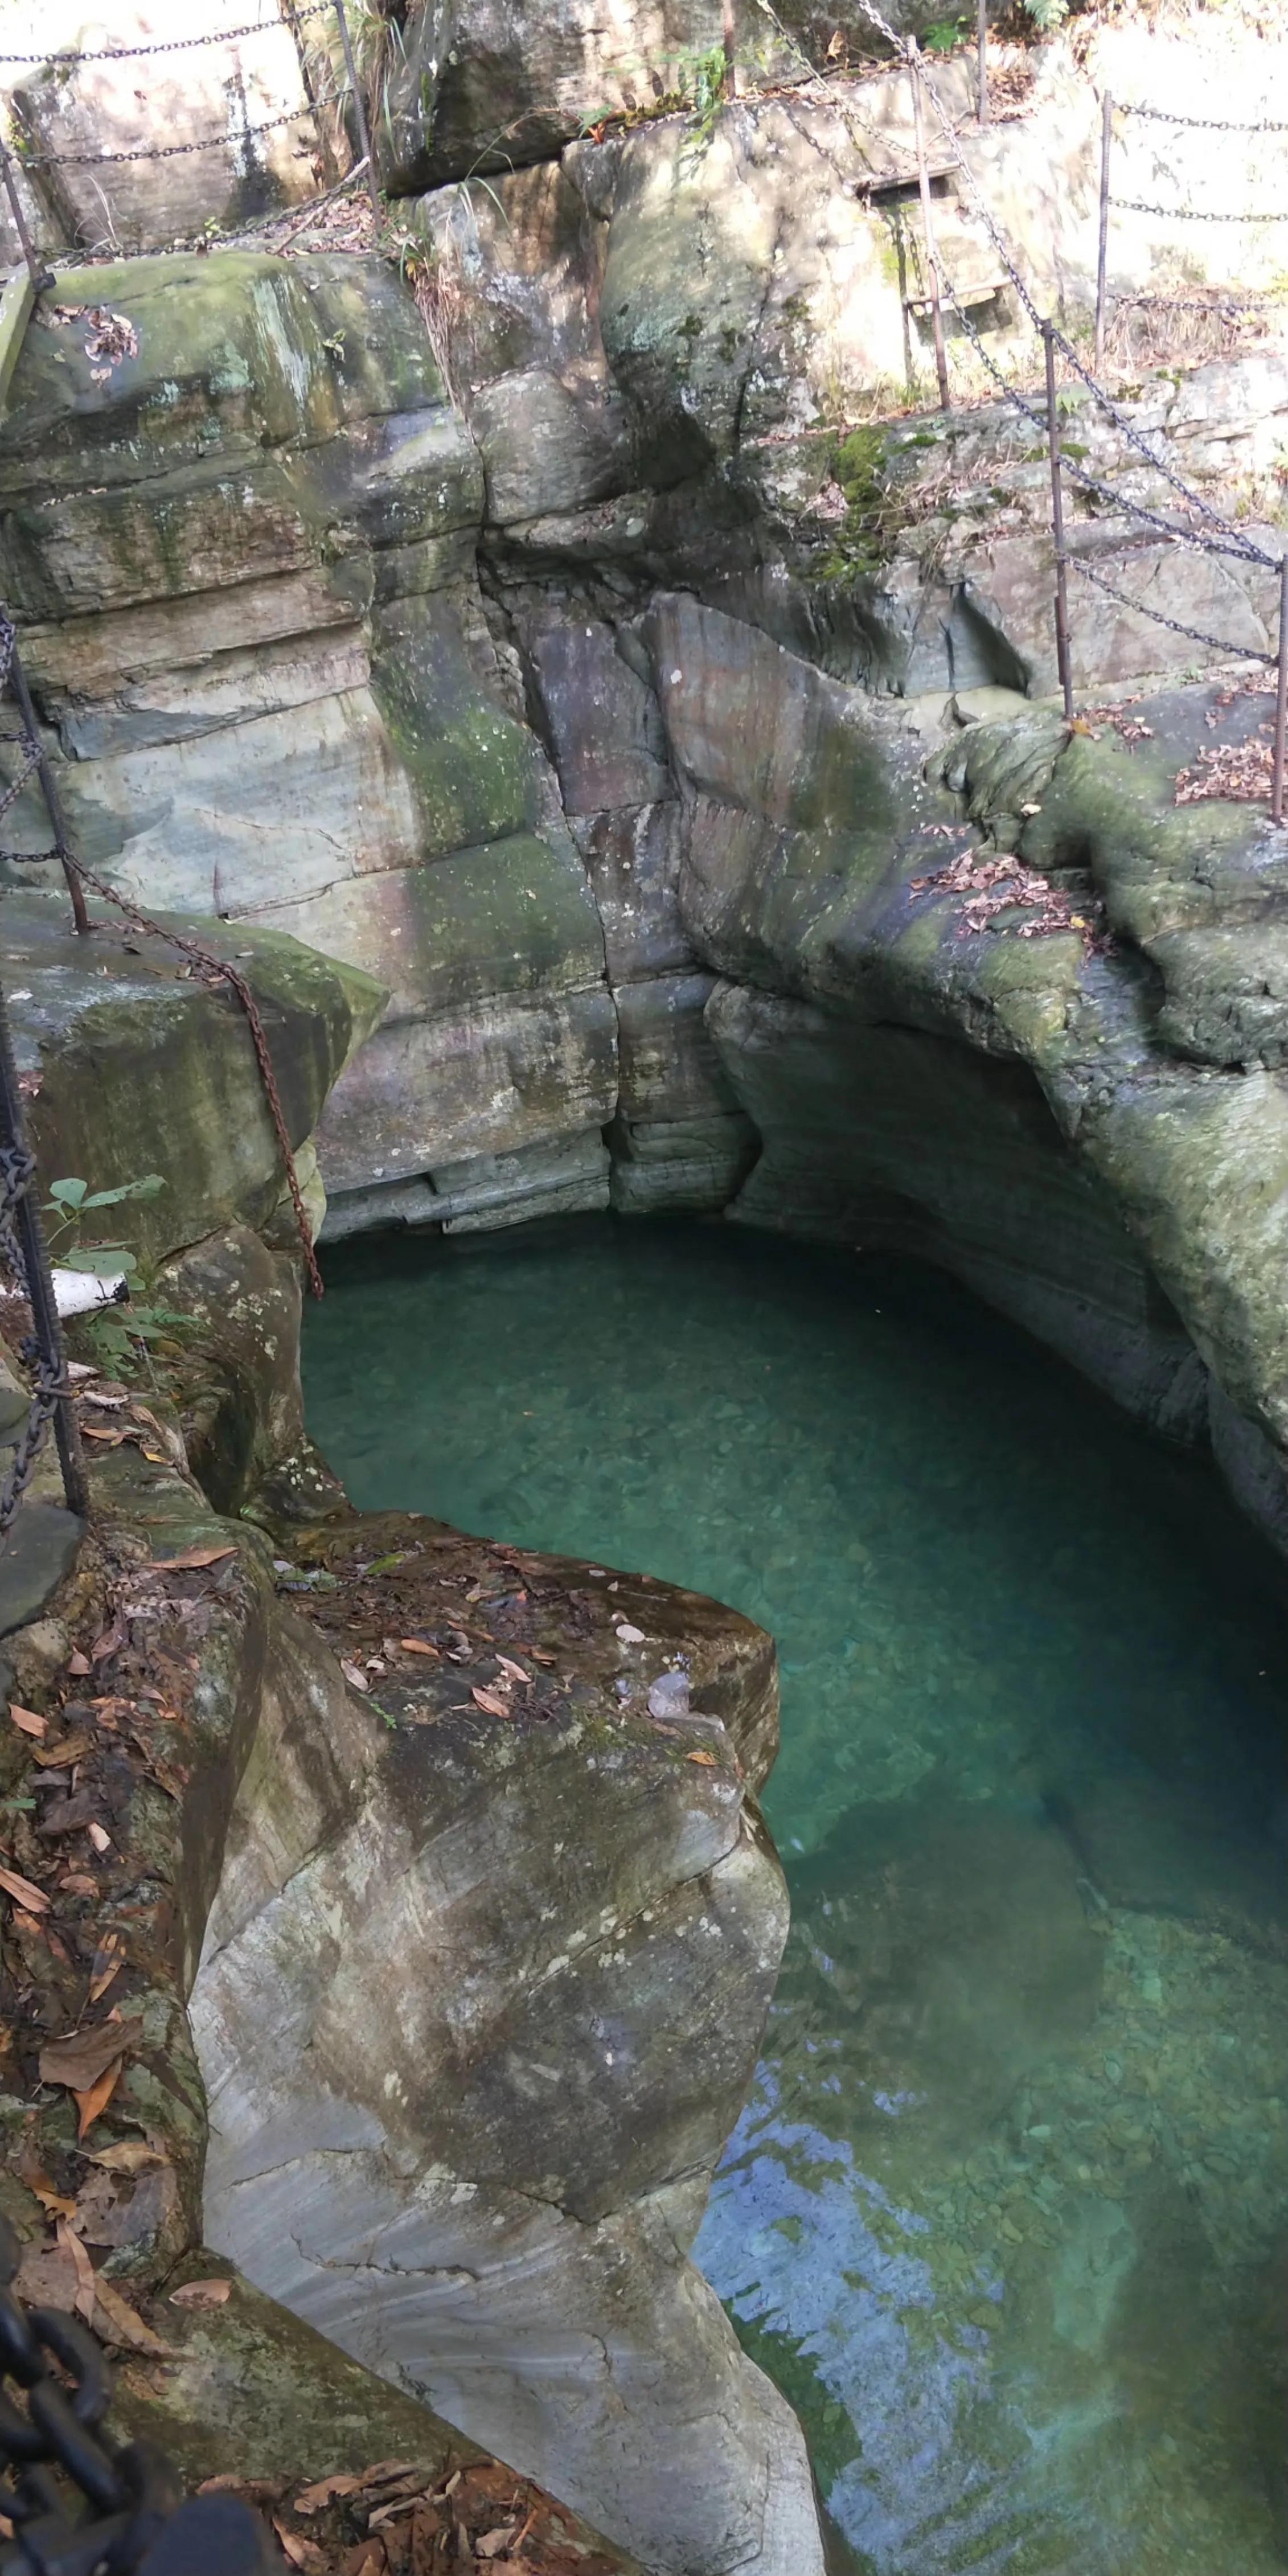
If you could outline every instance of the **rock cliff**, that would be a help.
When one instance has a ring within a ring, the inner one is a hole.
[[[119,1211],[173,1331],[145,1393],[83,1366],[80,1399],[93,1485],[89,1540],[43,1617],[8,1634],[1,1677],[27,1722],[6,1730],[7,1861],[28,1908],[5,1926],[6,2015],[25,2090],[4,2095],[6,2206],[26,2239],[26,2295],[68,2308],[85,2293],[67,2234],[45,2234],[54,2204],[102,2248],[99,2330],[143,2359],[173,2346],[174,2374],[134,2374],[125,2410],[175,2450],[186,2475],[267,2478],[278,2496],[402,2449],[431,2488],[485,2449],[565,2500],[559,2533],[599,2576],[635,2547],[651,2568],[822,2568],[804,2439],[688,2258],[715,2162],[747,2093],[787,1927],[785,1887],[753,1798],[778,1743],[773,1642],[743,1618],[659,1582],[496,1548],[411,1516],[354,1515],[308,1442],[299,1407],[297,1262],[280,1235],[274,1141],[241,1013],[156,941],[105,927],[78,943],[57,897],[5,896],[6,973],[42,1172],[118,1176],[124,1156],[151,1158],[163,1186]],[[275,934],[238,929],[295,1144],[305,1150],[331,1081],[380,1010],[380,989]],[[115,2175],[84,2210],[74,2093],[49,2080],[33,2112],[24,2095],[45,2046],[84,2020],[84,1964],[111,1961],[119,2076],[89,2121]],[[212,2277],[224,2304],[158,2306],[177,2280]],[[597,2517],[613,2548],[582,2532],[570,2507]]]

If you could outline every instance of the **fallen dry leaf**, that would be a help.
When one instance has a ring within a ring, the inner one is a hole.
[[[97,2117],[101,2114],[114,2094],[122,2069],[118,2059],[87,2089],[72,2093],[78,2109],[78,2141],[83,2139]]]
[[[0,1885],[14,1900],[16,1904],[32,1914],[42,1914],[50,1911],[50,1900],[41,1890],[20,1874],[0,1865]]]
[[[95,1850],[102,1856],[112,1847],[110,1837],[102,1826],[96,1822],[91,1822],[88,1827],[89,1838]]]
[[[69,2314],[74,2311],[78,2279],[77,2270],[70,2248],[46,2239],[25,2245],[14,2286],[19,2296],[30,2306],[47,2306]]]
[[[146,1572],[165,1572],[200,1569],[226,1558],[236,1553],[235,1545],[229,1543],[219,1546],[193,1548],[162,1560],[153,1560],[142,1570]]]
[[[359,2477],[351,2473],[339,2473],[315,2482],[294,2499],[293,2510],[299,2514],[310,2515],[325,2509],[333,2500],[356,2493],[362,2483]]]
[[[471,1685],[471,1696],[476,1705],[487,1713],[500,1717],[512,1716],[513,1712],[506,1701],[497,1693]]]
[[[103,1934],[95,1953],[87,2001],[90,2006],[98,2002],[124,1966],[126,1958],[126,1946],[123,1938],[118,1932],[108,1931]]]
[[[47,1768],[59,1768],[71,1765],[93,1749],[92,1739],[87,1734],[81,1733],[64,1738],[57,1742],[33,1747],[33,1758],[38,1765]]]
[[[170,2303],[188,2309],[211,2309],[224,2305],[230,2296],[232,2284],[230,2279],[213,2277],[183,2284],[170,2294]]]
[[[323,2551],[312,2541],[291,2532],[278,2516],[274,2515],[271,2521],[283,2550],[290,2563],[302,2571],[304,2576],[325,2576],[327,2561]]]
[[[76,2202],[57,2192],[48,2176],[38,2169],[22,2176],[48,2216],[56,2218],[70,2219],[75,2213]]]
[[[412,1638],[403,1638],[397,1642],[403,1651],[435,1658],[439,1658],[439,1649],[433,1645],[421,1640]]]
[[[60,2084],[77,2093],[88,2090],[114,2062],[141,2039],[143,2026],[141,2018],[114,2019],[46,2043],[39,2053],[39,2070],[41,2081]]]
[[[499,1653],[497,1659],[502,1670],[511,1680],[525,1687],[531,1687],[531,1677],[523,1667],[506,1655]]]
[[[47,1730],[48,1719],[12,1701],[9,1706],[9,1718],[19,1730],[29,1736],[39,1738],[44,1736]]]
[[[709,1767],[717,1767],[716,1757],[706,1750],[692,1750],[685,1757],[688,1762]]]
[[[213,2475],[200,2483],[195,2492],[202,2495],[232,2492],[250,2503],[276,2503],[281,2501],[287,2481],[249,2478],[238,2472],[224,2472]]]
[[[168,2159],[158,2148],[139,2140],[123,2140],[94,2152],[86,2151],[83,2160],[111,2172],[131,2176],[165,2165]]]
[[[347,1682],[361,1694],[366,1695],[370,1690],[370,1681],[365,1671],[353,1662],[342,1658],[340,1662],[340,1669]]]
[[[75,2299],[75,2309],[88,2324],[92,2324],[95,2309],[96,2279],[93,2266],[85,2246],[64,2219],[59,2218],[56,2231],[57,2241],[63,2251],[70,2254],[76,2270],[77,2284]]]
[[[164,2343],[120,2294],[101,2274],[95,2275],[96,2305],[96,2324],[104,2340],[118,2344],[123,2348],[135,2350],[163,2358],[177,2358],[172,2348]]]
[[[77,1678],[88,1676],[92,1669],[89,1659],[79,1650],[74,1650],[68,1659],[66,1668],[69,1674]]]

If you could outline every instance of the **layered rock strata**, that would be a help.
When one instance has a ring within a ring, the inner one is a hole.
[[[49,1884],[47,1930],[34,1911],[6,2016],[25,2058],[85,2019],[83,1961],[121,1956],[110,1999],[130,2037],[94,2152],[146,2133],[142,2183],[109,2184],[102,2328],[116,2281],[171,2333],[151,2299],[177,2272],[233,2280],[223,2307],[181,2315],[175,2377],[132,2391],[133,2415],[179,2451],[186,2474],[308,2480],[385,2456],[394,2437],[432,2483],[485,2448],[565,2499],[564,2535],[596,2576],[635,2551],[654,2569],[822,2569],[810,2468],[792,2411],[742,2354],[717,2300],[687,2258],[714,2164],[746,2094],[786,1932],[785,1888],[753,1799],[777,1748],[773,1642],[738,1615],[660,1583],[496,1548],[410,1516],[356,1516],[308,1443],[300,1411],[298,1250],[284,1249],[274,1138],[240,1011],[158,943],[106,927],[77,942],[57,897],[9,893],[3,911],[17,1046],[46,1182],[76,1169],[115,1182],[127,1153],[155,1167],[163,1187],[112,1216],[152,1272],[171,1328],[146,1393],[89,1376],[81,1396],[94,1489],[90,1541],[43,1619],[6,1639],[7,1683],[77,1770],[37,1765],[31,1732],[8,1728],[9,1864]],[[380,1013],[379,988],[274,934],[239,930],[293,1138],[302,1150],[348,1053]],[[85,2291],[68,2244],[45,2231],[49,2192],[84,2184],[72,2094],[47,2085],[6,2176],[29,2295],[69,2308]],[[68,1808],[52,1846],[27,1815],[50,1792]],[[392,2382],[385,2441],[368,2371]],[[612,2529],[607,2551],[575,2521],[581,2509]],[[338,2411],[323,2451],[324,2391]]]

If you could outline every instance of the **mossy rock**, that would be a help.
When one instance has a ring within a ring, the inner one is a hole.
[[[1,897],[4,954],[16,1058],[28,1092],[29,1128],[42,1182],[79,1176],[96,1189],[116,1187],[157,1169],[166,1185],[158,1195],[103,1212],[103,1233],[126,1243],[146,1266],[230,1223],[266,1225],[284,1188],[283,1165],[246,1016],[231,989],[195,980],[185,954],[128,927],[107,922],[84,941],[74,936],[64,897],[13,891]],[[369,977],[273,932],[167,915],[165,924],[217,957],[235,960],[253,991],[268,1042],[286,1129],[295,1148],[311,1135],[340,1070],[379,1017],[385,994]]]

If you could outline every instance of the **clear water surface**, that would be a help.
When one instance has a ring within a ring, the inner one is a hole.
[[[800,2409],[827,2504],[859,2568],[901,2576],[1270,2576],[1288,2565],[1282,2520],[1281,2245],[1288,2173],[1288,1959],[1282,1733],[1288,1674],[1284,1581],[1203,1467],[1158,1448],[1022,1336],[934,1274],[694,1223],[583,1219],[484,1240],[385,1239],[335,1253],[304,1339],[309,1423],[359,1506],[422,1508],[474,1531],[668,1577],[731,1602],[775,1632],[783,1666],[783,1749],[764,1802],[792,1878],[793,1930],[753,2095],[719,2172],[696,2251],[748,2346]]]

